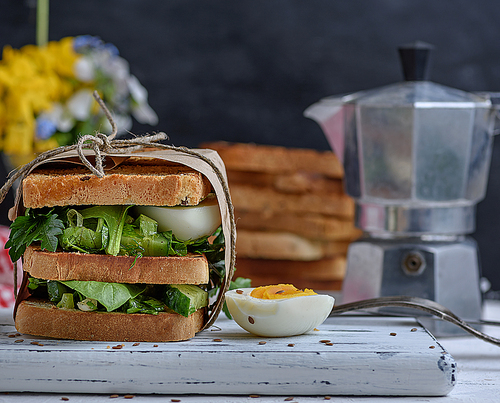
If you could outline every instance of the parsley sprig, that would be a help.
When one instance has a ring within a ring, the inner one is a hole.
[[[58,235],[62,234],[64,227],[63,221],[58,218],[58,214],[54,213],[53,209],[48,211],[44,210],[39,210],[27,209],[24,216],[19,216],[10,226],[11,231],[9,238],[4,248],[10,248],[9,254],[13,262],[17,261],[24,253],[27,246],[37,241],[40,241],[42,250],[47,250],[52,252],[56,251],[58,244]]]

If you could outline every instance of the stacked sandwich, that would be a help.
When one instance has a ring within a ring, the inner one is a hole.
[[[217,151],[223,160],[226,167],[237,223],[238,235],[236,244],[237,256],[236,268],[238,276],[250,277],[254,286],[269,284],[289,282],[300,288],[306,287],[323,290],[339,290],[345,271],[347,249],[350,242],[362,234],[353,224],[354,202],[343,190],[343,169],[337,157],[331,152],[321,152],[314,150],[250,144],[217,142],[204,145]]]
[[[21,199],[11,213],[17,217],[12,225],[8,248],[14,262],[23,255],[23,282],[15,306],[15,326],[20,333],[49,337],[83,340],[132,341],[168,341],[188,339],[207,325],[210,288],[221,286],[221,278],[213,279],[211,267],[218,267],[217,274],[224,273],[224,238],[221,225],[221,210],[211,182],[201,172],[184,165],[163,158],[164,153],[159,151],[155,159],[153,153],[132,155],[127,158],[120,157],[116,167],[112,158],[105,159],[109,167],[103,177],[96,176],[84,166],[62,160],[40,166],[24,178],[20,190]]]

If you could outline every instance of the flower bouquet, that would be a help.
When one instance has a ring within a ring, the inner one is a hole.
[[[92,93],[96,90],[112,113],[120,134],[132,128],[132,116],[140,123],[157,125],[158,117],[148,103],[148,93],[135,76],[130,73],[128,62],[120,56],[116,47],[94,36],[86,35],[75,37],[66,37],[59,41],[49,42],[44,46],[27,45],[18,50],[8,46],[4,47],[0,67],[0,150],[7,156],[14,167],[27,163],[39,153],[56,147],[75,143],[79,135],[98,131],[106,134],[111,132],[111,126],[102,111],[94,100]]]

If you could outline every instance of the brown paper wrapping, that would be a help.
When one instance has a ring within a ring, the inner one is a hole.
[[[181,147],[164,146],[159,144],[153,149],[149,148],[143,151],[126,153],[110,153],[100,152],[105,159],[106,166],[105,171],[109,171],[129,157],[135,157],[156,158],[188,166],[204,175],[211,183],[218,201],[222,220],[222,228],[225,239],[225,275],[215,300],[211,305],[204,329],[210,327],[219,315],[224,302],[224,295],[228,288],[234,272],[235,256],[236,228],[233,209],[229,191],[224,163],[216,151],[207,149],[189,149]],[[65,162],[83,165],[79,158],[77,150],[62,153],[55,157],[48,158],[33,166],[30,172],[35,168],[47,164],[57,162],[61,163]],[[17,191],[15,204],[9,213],[9,217],[13,219],[23,212],[24,208],[22,202],[22,181]],[[17,296],[14,316],[19,303],[28,296],[26,285],[26,276],[24,276],[20,291]],[[84,150],[84,155],[90,159],[95,154],[90,150]]]

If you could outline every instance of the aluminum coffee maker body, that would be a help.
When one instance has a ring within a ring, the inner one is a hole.
[[[475,231],[475,207],[485,196],[494,135],[497,131],[498,119],[497,95],[489,93],[470,93],[427,81],[428,70],[427,65],[430,48],[427,44],[417,43],[399,48],[405,81],[377,89],[323,99],[308,108],[303,115],[314,120],[321,126],[330,145],[343,164],[345,173],[344,184],[346,193],[353,197],[356,204],[355,223],[365,234],[363,238],[351,244],[348,254],[346,275],[343,287],[343,302],[389,295],[408,295],[430,298],[470,318],[480,316],[479,265],[475,241],[467,235]]]

